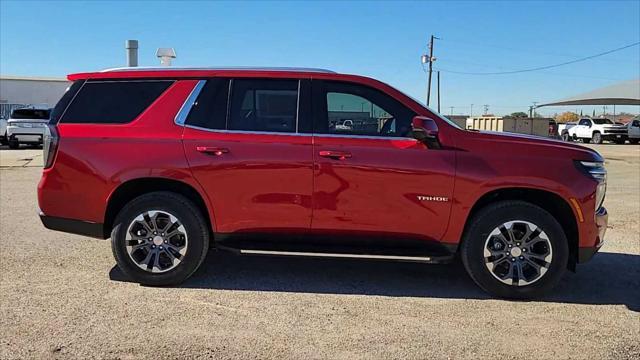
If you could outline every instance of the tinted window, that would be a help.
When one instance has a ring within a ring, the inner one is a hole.
[[[232,90],[227,127],[230,130],[262,131],[279,132],[295,132],[297,119],[298,85],[298,80],[276,80],[237,79],[232,81]]]
[[[582,119],[581,121],[580,119],[579,125],[591,126],[589,125],[591,125],[590,120],[586,119]]]
[[[229,79],[215,78],[207,81],[191,110],[185,124],[212,129],[226,129],[227,106],[229,83]]]
[[[132,121],[136,118],[174,82],[172,81],[106,81],[86,82],[68,108],[61,120],[62,123],[127,123]]]
[[[326,117],[320,118],[315,130],[320,133],[380,136],[407,136],[410,130],[411,119],[416,115],[409,109],[393,98],[375,89],[360,85],[336,82],[325,82],[319,85],[324,87],[324,95],[322,100],[326,106]]]
[[[632,126],[636,127],[640,127],[640,121],[636,120],[635,119],[632,123]]]
[[[49,119],[50,113],[50,109],[16,109],[12,111],[10,118],[15,119],[33,119],[44,120]]]
[[[62,97],[55,106],[52,110],[50,119],[50,123],[55,124],[59,121],[60,117],[64,112],[71,101],[75,95],[84,83],[84,79],[76,81],[67,89]]]

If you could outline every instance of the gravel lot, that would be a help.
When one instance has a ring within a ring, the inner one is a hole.
[[[182,286],[174,288],[150,288],[128,282],[115,265],[108,242],[45,230],[36,215],[36,187],[41,169],[22,159],[39,155],[31,150],[20,150],[0,157],[0,264],[0,358],[268,358],[476,358],[494,356],[501,358],[640,358],[640,146],[599,145],[594,147],[608,159],[609,188],[605,204],[610,212],[610,225],[603,250],[589,263],[578,267],[578,273],[568,273],[550,297],[538,301],[516,302],[490,299],[473,284],[459,263],[446,266],[343,260],[253,257],[211,252],[204,267]]]

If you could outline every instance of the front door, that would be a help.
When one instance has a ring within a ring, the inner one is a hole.
[[[312,164],[312,136],[298,132],[301,119],[298,114],[306,113],[298,109],[301,80],[261,79],[225,79],[217,78],[208,80],[201,92],[188,117],[183,135],[184,149],[194,176],[206,191],[213,208],[215,228],[216,233],[277,232],[304,232],[309,230],[311,219]]]
[[[341,82],[314,81],[314,181],[312,230],[323,233],[386,234],[396,238],[405,237],[439,241],[447,228],[452,198],[455,163],[453,151],[428,149],[425,145],[408,136],[412,118],[415,114],[395,99],[375,89],[361,85]]]

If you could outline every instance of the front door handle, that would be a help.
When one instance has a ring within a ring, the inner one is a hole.
[[[319,156],[339,160],[344,160],[352,157],[351,153],[347,152],[339,151],[327,150],[323,150],[319,152]]]
[[[218,156],[220,156],[230,151],[226,148],[216,147],[201,146],[197,146],[196,149],[199,153],[200,152],[207,154],[210,154]]]

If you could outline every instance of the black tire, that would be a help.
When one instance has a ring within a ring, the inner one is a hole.
[[[640,143],[640,139],[629,139],[629,142],[632,144],[638,144]]]
[[[18,141],[14,140],[9,140],[8,143],[9,148],[12,149],[18,149],[20,145]]]
[[[569,135],[567,131],[564,131],[561,136],[562,140],[566,142],[572,141],[572,139]]]
[[[138,283],[153,286],[162,286],[178,284],[190,277],[198,268],[206,256],[209,246],[209,231],[207,222],[198,208],[188,199],[178,194],[170,192],[153,192],[137,197],[126,204],[116,217],[111,235],[111,241],[113,254],[120,269]],[[127,253],[125,239],[129,224],[139,215],[150,210],[166,211],[174,215],[184,227],[188,238],[188,245],[180,263],[173,269],[160,273],[154,273],[140,269]]]
[[[564,232],[561,226],[553,216],[542,208],[523,201],[502,201],[487,206],[478,212],[471,220],[463,240],[460,251],[461,258],[466,269],[471,278],[485,291],[494,296],[513,299],[527,299],[539,297],[551,290],[560,280],[566,269],[569,255],[568,243]],[[485,244],[490,233],[499,226],[507,222],[515,220],[526,221],[534,224],[546,233],[552,248],[553,256],[546,272],[538,280],[526,285],[519,286],[506,284],[497,279],[486,266],[484,254]]]
[[[620,145],[625,144],[626,140],[624,139],[617,139],[613,141],[615,142],[615,143]]]
[[[595,131],[597,132],[593,132],[592,136],[591,141],[593,144],[601,144],[602,142],[602,136],[600,133],[600,132]]]

